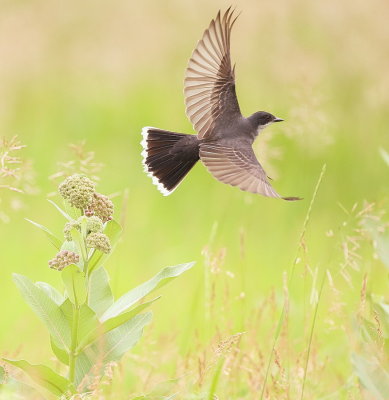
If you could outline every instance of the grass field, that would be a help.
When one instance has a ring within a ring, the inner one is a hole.
[[[383,0],[361,1],[235,1],[236,9],[242,12],[233,30],[232,52],[236,67],[238,99],[245,115],[264,109],[286,120],[264,131],[254,146],[277,191],[284,195],[304,197],[303,201],[291,203],[256,196],[216,182],[199,163],[175,193],[163,198],[144,173],[141,164],[140,130],[147,125],[188,133],[194,132],[184,113],[183,80],[185,65],[198,39],[219,8],[225,9],[230,5],[222,1],[105,1],[63,2],[4,0],[0,7],[0,136],[17,136],[26,147],[16,152],[26,163],[20,184],[24,194],[0,188],[1,295],[0,347],[2,356],[23,357],[37,363],[53,358],[43,326],[24,303],[11,279],[13,271],[61,287],[61,280],[46,264],[55,254],[43,235],[23,219],[30,218],[61,234],[63,220],[46,199],[60,181],[49,177],[68,168],[63,164],[78,158],[68,145],[86,141],[85,151],[94,151],[95,158],[85,166],[101,178],[97,189],[113,196],[116,218],[124,224],[124,234],[107,264],[116,296],[149,278],[163,267],[196,260],[196,266],[161,291],[162,298],[152,307],[154,316],[140,341],[92,396],[97,399],[167,398],[175,393],[177,399],[388,399],[389,353],[389,314],[378,312],[377,303],[389,303],[387,214],[389,169],[381,150],[389,151],[388,3]],[[0,398],[11,396],[0,389]]]

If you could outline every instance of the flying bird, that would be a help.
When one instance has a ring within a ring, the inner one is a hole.
[[[231,66],[230,45],[231,30],[237,18],[230,7],[222,16],[219,10],[216,18],[212,20],[192,54],[185,73],[184,86],[186,113],[198,135],[178,133],[151,127],[144,127],[142,131],[143,163],[145,170],[163,195],[168,195],[172,193],[195,164],[200,160],[214,177],[221,182],[237,187],[244,191],[260,194],[264,196],[289,200],[299,200],[299,197],[282,197],[272,188],[266,173],[254,154],[252,145],[256,137],[267,125],[284,120],[264,111],[259,111],[246,118],[241,113],[235,90],[235,67]]]

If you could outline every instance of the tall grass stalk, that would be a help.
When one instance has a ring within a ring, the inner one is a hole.
[[[289,287],[294,275],[295,267],[298,261],[298,255],[301,249],[304,248],[304,241],[307,228],[310,218],[314,203],[320,186],[326,170],[326,164],[323,164],[321,172],[314,190],[310,204],[308,208],[306,216],[303,224],[303,228],[301,233],[300,235],[298,248],[297,250],[295,259],[292,265],[291,271],[289,279]]]
[[[321,172],[314,190],[307,212],[304,222],[302,231],[300,236],[299,243],[296,256],[292,266],[292,268],[288,283],[288,290],[289,290],[292,280],[294,274],[295,266],[297,263],[299,251],[304,247],[304,239],[307,228],[310,218],[313,206],[326,169],[326,164],[324,164],[322,168]],[[266,370],[264,381],[262,387],[261,393],[260,400],[262,400],[265,392],[266,385],[275,348],[277,342],[279,337],[286,313],[286,306],[285,301],[284,303],[273,340],[272,346],[267,365]]]
[[[208,396],[208,400],[214,400],[215,398],[215,394],[220,377],[220,375],[224,365],[225,359],[224,357],[221,357],[218,362],[216,368],[216,369],[213,375]]]
[[[312,322],[308,344],[307,354],[305,362],[304,373],[301,391],[301,395],[300,400],[303,400],[305,384],[307,375],[308,366],[311,348],[313,336],[314,329],[316,321],[318,310],[319,304],[321,297],[324,285],[326,274],[326,272],[323,272],[323,274],[320,289],[316,303]]]

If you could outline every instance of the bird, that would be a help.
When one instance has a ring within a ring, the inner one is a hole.
[[[235,186],[244,191],[289,201],[300,200],[300,197],[284,197],[278,194],[269,182],[269,178],[257,158],[252,147],[254,140],[265,127],[284,120],[266,111],[259,111],[246,118],[241,113],[235,90],[235,64],[232,68],[230,49],[231,30],[237,19],[231,7],[222,14],[220,10],[204,32],[189,60],[184,79],[184,90],[186,113],[198,135],[179,133],[148,126],[142,129],[142,160],[145,171],[162,194],[166,196],[173,192],[196,163],[200,160],[214,178],[226,184]]]

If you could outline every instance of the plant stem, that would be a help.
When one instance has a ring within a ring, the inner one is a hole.
[[[75,302],[72,306],[73,312],[72,318],[71,341],[70,351],[69,358],[69,379],[72,384],[74,384],[75,374],[75,370],[78,353],[78,340],[79,342],[78,334],[80,314],[80,306],[77,298],[75,295]],[[78,242],[81,252],[83,260],[83,270],[86,277],[87,295],[88,298],[88,290],[89,286],[88,281],[88,264],[89,260],[88,255],[88,250],[86,246],[86,238],[87,234],[86,227],[86,218],[85,216],[81,223],[81,231],[78,237]]]
[[[80,227],[80,232],[76,232],[77,234],[77,241],[81,252],[83,263],[83,270],[86,274],[87,270],[87,269],[85,265],[88,261],[88,250],[86,246],[86,244],[87,230],[86,232],[87,224],[86,217],[82,217]]]
[[[86,272],[86,268],[85,265],[87,264],[88,258],[88,253],[87,251],[85,237],[83,236],[81,236],[79,240],[79,246],[80,248],[83,261],[83,268],[84,272]]]
[[[319,304],[323,289],[325,281],[326,273],[326,271],[324,271],[322,280],[319,294],[315,308],[311,327],[310,332],[307,354],[305,362],[304,375],[302,384],[301,395],[300,400],[303,400],[304,395],[304,391],[307,374],[309,360],[312,342],[314,329],[316,321],[318,310]]]
[[[296,254],[295,261],[293,262],[291,272],[287,283],[288,291],[291,286],[294,274],[295,267],[297,263],[297,257],[299,253],[303,247],[305,235],[314,203],[326,169],[326,164],[324,164],[319,177],[312,196],[306,216],[304,222],[302,231],[300,237],[298,248]],[[271,364],[275,350],[276,345],[286,316],[286,303],[284,302],[280,317],[277,326],[274,338],[273,339],[272,348],[269,357],[266,370],[261,392],[260,399],[261,400],[263,399],[265,392],[268,377],[270,370]],[[288,377],[290,375],[288,372]]]
[[[78,330],[79,324],[80,309],[78,304],[73,304],[72,330],[71,331],[71,343],[69,357],[69,379],[71,383],[74,383],[75,374],[75,370],[77,355]]]

